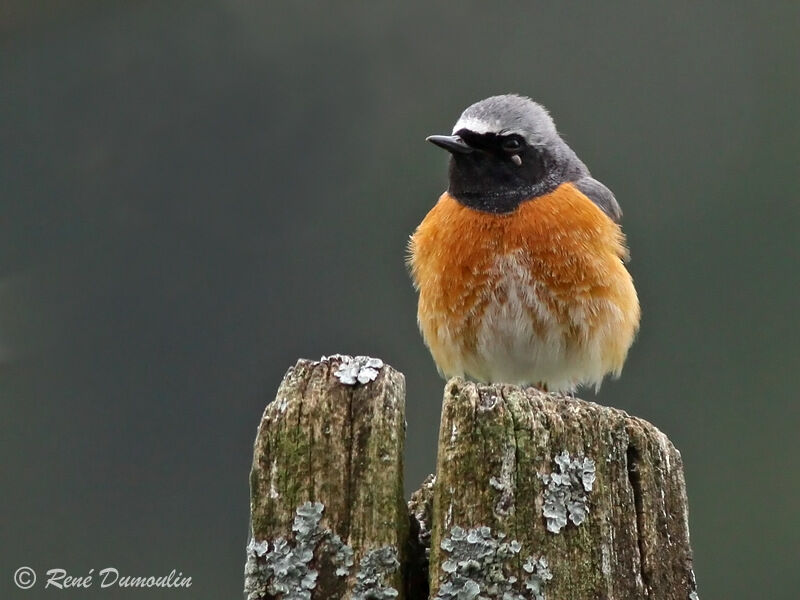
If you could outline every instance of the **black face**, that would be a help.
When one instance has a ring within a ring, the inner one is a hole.
[[[503,134],[491,133],[479,134],[463,129],[455,133],[474,151],[466,153],[453,153],[449,170],[449,193],[463,204],[486,212],[505,213],[514,211],[521,202],[541,195],[555,189],[548,176],[551,160],[545,151],[528,145],[522,136],[515,134]]]

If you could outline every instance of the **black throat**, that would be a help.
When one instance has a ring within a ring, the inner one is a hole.
[[[452,154],[449,168],[449,194],[462,204],[481,211],[498,214],[514,212],[521,203],[551,192],[563,182],[563,178],[558,176],[555,161],[543,150],[526,145],[517,154],[522,164],[518,166],[512,159],[512,154],[502,149],[505,136],[492,133],[476,134],[467,130],[457,132],[474,150],[467,154]]]

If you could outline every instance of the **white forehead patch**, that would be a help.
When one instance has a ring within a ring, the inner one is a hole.
[[[453,134],[462,129],[468,130],[477,134],[494,133],[499,133],[502,129],[504,134],[510,134],[515,133],[524,136],[524,131],[513,129],[503,129],[499,121],[489,121],[473,117],[466,116],[462,116],[456,123],[452,131]]]
[[[462,114],[455,125],[453,134],[462,129],[467,129],[478,134],[493,133],[512,133],[520,135],[531,145],[540,146],[559,142],[559,138],[553,122],[545,108],[528,98],[511,94],[490,97],[475,103],[467,108]]]

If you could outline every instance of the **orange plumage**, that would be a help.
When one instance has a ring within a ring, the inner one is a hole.
[[[599,385],[606,373],[619,374],[639,324],[639,306],[635,289],[623,262],[627,255],[623,232],[615,222],[572,183],[563,183],[550,193],[522,202],[513,212],[496,214],[472,209],[445,192],[411,237],[409,262],[415,286],[419,291],[418,322],[439,370],[446,376],[468,375],[478,380],[540,385],[553,390],[570,390],[583,383]]]

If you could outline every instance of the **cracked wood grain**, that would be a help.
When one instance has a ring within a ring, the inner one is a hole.
[[[433,498],[433,524],[430,543],[430,581],[432,598],[454,598],[459,591],[468,596],[475,588],[457,589],[476,581],[485,586],[477,575],[471,580],[468,568],[448,561],[454,542],[460,540],[457,527],[470,532],[486,526],[495,545],[511,539],[521,547],[495,567],[520,583],[520,598],[631,600],[635,599],[682,600],[696,597],[687,517],[688,511],[681,456],[664,434],[647,422],[619,410],[576,399],[508,385],[480,385],[453,378],[445,388]],[[543,557],[551,578],[541,577],[524,587],[522,580],[531,581],[532,566],[523,564],[526,556]],[[469,552],[468,539],[461,552]]]
[[[408,514],[403,498],[403,454],[405,430],[405,383],[403,375],[377,360],[364,358],[361,365],[352,362],[343,376],[348,357],[335,356],[319,361],[301,360],[285,374],[274,401],[267,405],[257,432],[251,475],[251,551],[248,555],[247,593],[253,598],[403,598],[402,564],[408,533]],[[281,562],[303,575],[293,590],[280,593],[271,565]],[[311,546],[314,557],[302,555]],[[345,561],[352,550],[352,559]]]
[[[428,478],[406,507],[403,502],[404,376],[375,359],[334,356],[320,361],[301,361],[287,372],[274,401],[266,407],[257,435],[251,478],[251,535],[244,583],[248,600],[312,600],[320,598],[439,600],[461,599],[544,600],[696,600],[681,457],[666,437],[649,423],[620,411],[573,398],[505,385],[480,385],[453,378],[445,387],[436,476]]]

